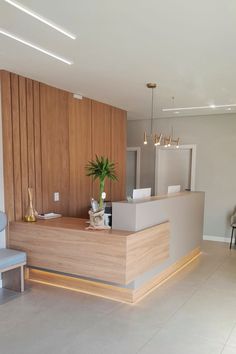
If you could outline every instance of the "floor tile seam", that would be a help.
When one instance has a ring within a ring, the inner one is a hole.
[[[207,275],[207,278],[201,282],[200,286],[198,287],[202,288],[209,280],[219,269],[222,265],[226,262],[227,256],[224,257],[225,260],[221,262],[220,263],[208,277]]]
[[[165,327],[168,322],[169,324],[169,322],[176,314],[178,312],[191,300],[196,293],[200,291],[202,287],[212,275],[211,273],[207,279],[202,282],[198,287],[194,289],[192,293],[184,302],[165,322],[162,327],[163,328]],[[215,273],[220,266],[219,264],[213,272],[213,274]],[[207,337],[202,337],[205,338]],[[223,342],[222,344],[224,344]],[[235,324],[234,325],[235,327]]]
[[[229,254],[226,254],[223,258],[222,263],[221,261],[221,265],[225,263],[229,260]],[[231,256],[230,255],[230,257],[231,257]]]
[[[97,314],[101,317],[99,319],[95,319],[97,320],[92,324],[88,325],[79,331],[78,336],[77,334],[76,339],[82,334],[87,331],[94,328],[100,324],[104,319],[105,318],[109,316],[110,315],[110,311],[109,313],[101,313]],[[72,342],[68,343],[67,343],[64,348],[65,348],[65,349],[70,347],[71,343]],[[74,341],[75,343],[75,340]]]
[[[220,288],[218,288],[212,285],[208,286],[207,284],[202,284],[200,289],[198,290],[203,290],[205,289],[209,291],[211,290],[225,292],[225,293],[227,292],[227,295],[231,297],[234,297],[235,299],[235,290],[228,290]],[[226,294],[222,294],[222,296],[225,296]]]
[[[207,341],[215,341],[216,344],[220,346],[222,346],[222,350],[220,354],[221,354],[226,345],[227,344],[222,341],[217,341],[213,338],[201,335],[192,334],[191,337],[201,339],[203,339]],[[142,345],[135,354],[141,353],[139,352],[152,340],[155,336],[159,334],[159,333],[164,327],[164,326],[160,328],[159,329],[159,330],[154,333],[149,340]]]
[[[236,326],[236,321],[235,321],[227,338],[224,344],[224,346],[228,345],[229,340]]]
[[[78,338],[79,337],[85,332],[91,329],[96,327],[101,321],[101,320],[97,322],[87,326],[81,330],[79,332],[77,336],[75,336],[75,338],[73,342],[74,344]],[[65,345],[64,349],[69,349],[72,343],[70,339],[70,342]]]
[[[141,346],[135,354],[141,353],[140,352],[161,330],[165,328],[165,327],[169,322],[176,314],[177,312],[181,310],[181,309],[194,295],[197,290],[197,289],[192,292],[192,293],[186,301],[182,304],[169,316],[167,320],[163,322],[163,325],[160,325],[160,326],[156,332],[154,332],[150,339]]]
[[[223,263],[222,262],[213,270],[214,271],[210,273],[212,274],[210,274],[201,282],[200,283],[199,287],[202,288],[208,281],[219,269]]]
[[[179,311],[188,303],[199,290],[199,286],[195,288],[194,288],[193,292],[191,294],[177,309],[170,315],[166,321],[165,320],[162,326],[161,324],[161,328],[162,330],[176,314]],[[145,345],[159,332],[157,331],[158,332],[154,333],[150,340],[145,344],[143,345]],[[209,278],[211,276],[210,274]]]
[[[137,349],[139,351],[141,347],[142,347],[146,344],[145,343],[149,342],[149,340],[151,340],[155,334],[156,334],[163,328],[160,326],[157,327],[159,328],[155,331],[154,332],[151,336],[146,342],[144,339],[144,343]],[[110,343],[109,345],[109,343],[105,343],[102,348],[103,349],[109,348]],[[121,333],[119,336],[118,340],[123,338],[123,334]],[[135,354],[137,353],[139,352],[135,352]]]
[[[224,346],[225,344],[224,340],[218,340],[214,338],[216,337],[211,337],[199,334],[191,334],[191,337],[202,339],[209,341],[213,341],[219,345],[220,345]]]
[[[227,345],[223,345],[223,347],[220,353],[221,354],[223,354],[224,350],[226,346]]]
[[[224,350],[228,347],[228,348],[235,349],[236,350],[236,347],[229,345],[225,344],[223,347],[222,352],[221,350],[220,354],[224,354]],[[235,352],[236,352],[236,351],[235,351]]]
[[[163,329],[163,327],[159,327],[157,331],[155,331],[147,341],[139,347],[139,349],[134,353],[136,354],[140,353],[141,350],[150,342],[151,342],[151,341],[158,333],[159,332]]]
[[[203,282],[204,282],[210,278],[208,277],[211,277],[219,268],[225,261],[222,261],[218,263],[217,261],[217,264],[207,277],[207,278],[202,281]],[[223,257],[225,258],[228,256]],[[185,268],[188,269],[188,267]],[[195,271],[194,269],[193,272]],[[191,270],[190,271],[191,273]]]

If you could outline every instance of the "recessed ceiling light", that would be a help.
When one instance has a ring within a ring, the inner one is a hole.
[[[200,106],[187,107],[173,108],[163,108],[162,111],[165,112],[177,111],[192,110],[208,109],[211,108],[221,108],[232,107],[236,107],[236,104],[228,104],[224,105],[216,105]]]
[[[34,44],[19,37],[5,30],[0,28],[0,34],[2,34],[21,43],[26,45],[43,53],[52,57],[69,65],[72,65],[73,63],[73,62],[57,55]]]
[[[231,111],[233,109],[230,107],[226,109],[229,111]]]
[[[180,112],[179,111],[175,111],[175,114],[179,114]]]
[[[80,94],[73,94],[73,97],[76,99],[82,100],[83,98],[84,97]]]
[[[75,35],[72,33],[61,27],[53,22],[42,16],[33,11],[32,10],[16,1],[10,0],[4,0],[4,1],[20,10],[25,13],[35,18],[45,24],[60,32],[66,36],[74,40],[76,39],[76,35]]]

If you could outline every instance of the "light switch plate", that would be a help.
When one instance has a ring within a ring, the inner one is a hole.
[[[56,202],[60,200],[60,196],[59,192],[54,192],[53,196],[54,202]]]

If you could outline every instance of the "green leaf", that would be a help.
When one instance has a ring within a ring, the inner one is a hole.
[[[104,181],[107,177],[108,178],[112,180],[117,180],[117,179],[114,162],[110,161],[108,157],[100,156],[95,155],[95,160],[93,160],[89,161],[87,165],[85,166],[86,170],[86,175],[88,176],[92,176],[95,181],[98,177],[100,181]]]

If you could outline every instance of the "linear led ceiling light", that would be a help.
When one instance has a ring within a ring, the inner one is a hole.
[[[34,44],[19,37],[5,30],[0,28],[0,34],[2,34],[21,43],[39,51],[60,61],[72,66],[73,62],[57,55],[52,52],[42,48]]]
[[[223,108],[232,107],[236,107],[236,104],[221,105],[217,105],[211,104],[213,105],[203,106],[190,107],[174,108],[163,108],[162,111],[164,112],[179,111],[190,110],[207,109]]]
[[[51,21],[44,17],[33,11],[32,10],[16,1],[10,0],[3,0],[7,3],[11,5],[25,13],[31,16],[45,24],[49,26],[63,34],[68,37],[74,40],[76,39],[76,35],[75,35]]]

